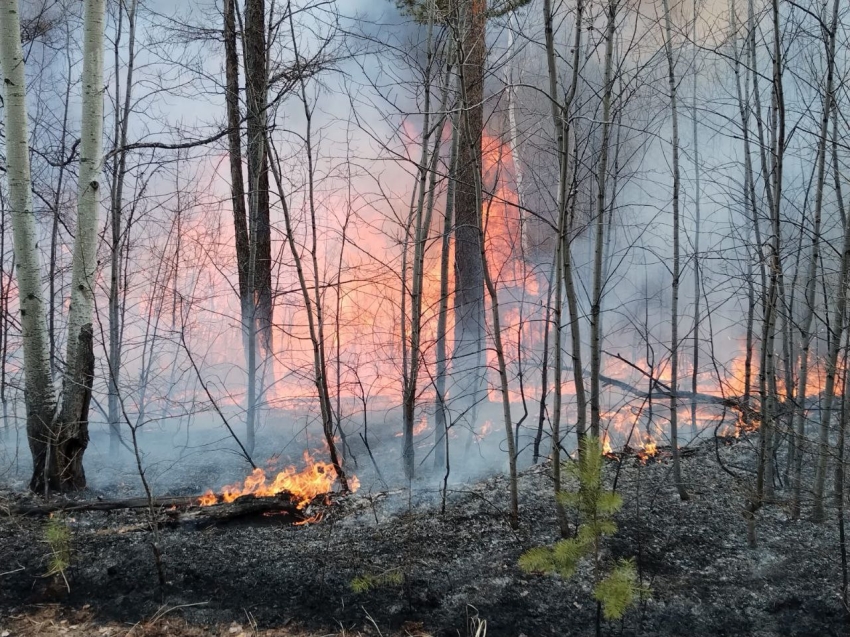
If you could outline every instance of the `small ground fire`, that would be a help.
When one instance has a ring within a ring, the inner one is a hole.
[[[224,486],[219,495],[212,490],[207,490],[198,500],[199,506],[209,506],[221,503],[230,503],[243,496],[269,497],[288,492],[299,509],[303,509],[319,496],[331,493],[337,479],[332,464],[316,460],[305,450],[303,456],[305,467],[299,471],[295,466],[290,466],[275,474],[272,479],[267,478],[265,469],[257,467],[247,476],[242,484]],[[355,492],[359,489],[360,483],[357,477],[353,475],[348,478],[350,492]]]

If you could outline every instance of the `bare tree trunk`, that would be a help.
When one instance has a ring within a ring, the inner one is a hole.
[[[829,352],[826,365],[826,378],[820,424],[814,495],[813,519],[821,522],[824,518],[824,494],[830,447],[829,440],[837,367],[845,321],[848,279],[850,268],[850,229],[845,224],[845,233],[841,264],[841,273],[838,288],[838,299],[834,309],[829,346]],[[832,20],[826,44],[827,68],[826,85],[818,146],[818,173],[816,193],[816,223],[819,224],[823,199],[823,194],[826,172],[826,159],[828,140],[829,121],[833,111],[833,102],[836,37],[838,29],[839,0],[833,0]],[[805,398],[805,386],[803,392],[798,394],[801,400]],[[818,227],[813,241],[818,240]]]
[[[592,299],[590,321],[591,372],[590,385],[590,427],[591,435],[596,438],[600,437],[601,398],[600,387],[602,334],[601,327],[601,302],[603,291],[603,256],[608,165],[608,157],[611,122],[611,101],[613,90],[613,52],[618,4],[618,0],[608,0],[606,7],[606,25],[604,71],[602,105],[602,129],[600,154],[596,172],[597,188],[594,226],[595,230],[593,268]]]
[[[65,88],[60,145],[58,158],[60,163],[53,203],[53,213],[50,249],[50,261],[48,273],[49,291],[48,327],[51,374],[54,380],[58,377],[59,371],[56,359],[57,351],[57,332],[56,319],[62,304],[59,298],[61,294],[61,287],[57,290],[57,281],[60,277],[57,264],[59,246],[60,214],[60,209],[67,166],[66,154],[69,132],[68,128],[71,90],[74,83],[72,79],[74,63],[71,52],[72,25],[66,24],[66,37],[65,46],[67,82]]]
[[[40,491],[46,488],[45,470],[54,424],[56,401],[50,370],[47,327],[41,288],[41,271],[37,246],[37,231],[32,203],[24,63],[22,48],[18,0],[0,0],[0,13],[4,16],[0,28],[0,53],[5,84],[4,99],[6,166],[10,200],[10,208],[20,310],[24,365],[27,433],[35,470],[30,484],[33,489]]]
[[[8,299],[10,286],[7,282],[5,267],[7,251],[6,234],[7,225],[6,204],[6,199],[3,193],[0,193],[0,402],[2,406],[3,428],[2,433],[4,438],[8,437],[11,431],[11,423],[8,417],[7,393],[7,373],[8,331],[9,320],[8,311]]]
[[[57,415],[57,405],[50,372],[47,326],[41,290],[36,228],[32,205],[27,132],[26,94],[19,14],[16,0],[3,0],[0,11],[5,17],[0,28],[0,56],[6,83],[5,107],[7,168],[11,198],[14,241],[17,260],[25,370],[28,437],[33,458],[33,475],[29,486],[36,492],[84,488],[86,479],[81,459],[88,443],[88,410],[91,393],[93,366],[92,322],[98,199],[102,153],[103,36],[105,0],[87,0],[85,7],[81,159],[77,226],[73,257],[72,287],[62,413]]]
[[[508,55],[510,59],[506,71],[506,79],[508,94],[508,117],[511,155],[514,169],[515,183],[518,207],[520,247],[524,255],[530,254],[531,248],[527,215],[523,202],[523,190],[524,172],[520,150],[520,144],[516,113],[517,107],[517,90],[514,76],[515,64],[513,59],[516,54],[514,34],[511,24],[516,16],[512,11],[507,25],[508,37]],[[524,264],[527,259],[523,259]]]
[[[843,359],[842,364],[843,371],[842,378],[838,381],[841,385],[841,393],[838,436],[836,448],[836,465],[834,475],[834,483],[833,497],[839,515],[843,515],[843,507],[846,496],[844,490],[846,471],[845,461],[846,453],[845,449],[848,418],[848,407],[847,400],[848,386],[847,361],[850,348],[850,330],[845,330]]]
[[[840,520],[843,527],[844,486],[846,474],[845,457],[845,444],[847,428],[847,422],[850,416],[848,412],[847,397],[849,383],[847,370],[848,352],[850,352],[850,330],[846,330],[847,322],[846,313],[844,317],[845,337],[845,343],[843,357],[843,370],[841,419],[839,433],[837,467],[836,465],[834,492]],[[845,241],[842,253],[842,276],[850,278],[850,246],[848,246],[848,216],[845,210],[838,152],[838,116],[836,99],[833,99],[832,165],[837,206],[845,231]],[[845,581],[843,593],[846,597],[847,582]],[[846,263],[848,269],[846,273],[843,268]],[[845,579],[846,581],[846,563],[845,566]]]
[[[681,184],[680,175],[677,91],[669,0],[662,0],[664,13],[665,29],[665,47],[668,70],[668,87],[670,100],[672,127],[672,154],[673,188],[672,202],[673,228],[672,294],[671,307],[671,349],[670,414],[670,437],[673,465],[673,476],[680,498],[684,501],[690,499],[682,479],[678,445],[678,312],[680,265],[680,221],[679,198]]]
[[[231,184],[231,198],[234,222],[234,234],[243,335],[246,353],[248,349],[247,339],[249,331],[248,327],[253,315],[253,294],[248,273],[249,268],[250,254],[242,163],[242,146],[240,130],[241,117],[239,103],[239,62],[237,48],[235,0],[224,0],[224,25],[223,32],[225,52],[225,71],[226,77],[225,96],[228,124],[228,144]]]
[[[691,391],[695,397],[698,390],[699,358],[700,348],[701,301],[702,292],[701,288],[700,249],[701,201],[699,145],[699,131],[697,101],[698,76],[697,67],[697,32],[696,28],[698,7],[697,0],[693,1],[692,45],[694,49],[693,91],[691,108],[693,147],[693,162],[695,182],[694,203],[695,226],[694,231],[694,312]],[[697,424],[697,400],[691,399],[691,435],[693,439],[698,435]]]
[[[507,368],[502,339],[499,307],[497,289],[487,266],[484,233],[482,229],[480,240],[484,279],[491,301],[494,340],[501,388],[504,424],[506,437],[509,466],[510,490],[510,525],[514,528],[518,528],[518,495],[516,449],[513,433],[513,428],[507,372]],[[558,441],[553,441],[556,447]]]
[[[541,385],[537,429],[533,445],[533,464],[537,463],[540,457],[540,448],[543,436],[547,399],[549,388],[549,364],[550,334],[552,330],[552,292],[556,282],[555,270],[559,267],[559,260],[556,254],[553,260],[548,280],[545,308],[545,316],[543,324],[543,337],[541,371]]]
[[[289,206],[286,198],[279,166],[279,159],[276,153],[272,161],[268,162],[278,191],[285,224],[287,242],[295,265],[308,322],[308,329],[313,352],[313,363],[314,379],[319,401],[323,431],[332,464],[343,491],[349,491],[349,484],[338,452],[334,435],[333,412],[329,388],[324,327],[324,316],[319,276],[317,223],[315,199],[315,173],[312,134],[312,120],[313,114],[306,91],[306,82],[303,74],[298,73],[299,95],[306,121],[306,130],[304,138],[307,163],[307,200],[309,211],[311,240],[309,249],[313,274],[313,281],[308,284],[302,263],[303,259],[297,247]],[[290,11],[288,18],[296,60],[299,55],[293,17]],[[265,128],[263,145],[271,152],[276,151]]]
[[[120,150],[114,160],[110,206],[111,228],[111,262],[109,300],[109,363],[110,377],[108,381],[108,418],[110,429],[110,453],[115,456],[120,450],[120,430],[121,414],[118,383],[120,378],[122,346],[122,295],[121,291],[122,273],[122,250],[126,240],[123,225],[123,190],[126,173],[127,150]],[[137,0],[132,0],[127,9],[128,28],[127,63],[124,100],[121,105],[119,94],[115,98],[115,149],[121,149],[127,145],[128,128],[132,105],[133,75],[135,59],[135,41]],[[120,38],[116,37],[114,46],[116,74],[119,67],[119,50]],[[123,5],[118,8],[120,25],[125,10]]]
[[[409,365],[405,366],[403,377],[403,446],[402,457],[406,478],[411,481],[414,476],[414,458],[413,435],[420,355],[421,318],[424,259],[428,231],[430,224],[424,221],[428,175],[430,167],[429,157],[431,134],[431,71],[434,58],[433,41],[434,14],[435,10],[434,4],[429,2],[427,36],[427,56],[423,82],[424,102],[420,161],[418,169],[417,199],[415,209],[411,211],[414,249],[411,288],[410,311],[410,324]],[[407,286],[406,271],[402,279],[402,294]],[[406,330],[403,322],[402,339],[406,338],[405,334]],[[435,146],[435,155],[439,149]],[[403,308],[406,303],[402,300]]]
[[[103,103],[103,45],[105,22],[105,0],[87,0],[85,6],[83,65],[82,80],[83,86],[78,208],[72,267],[71,295],[68,322],[66,365],[63,387],[62,410],[55,430],[46,472],[48,489],[84,489],[86,481],[82,458],[88,443],[88,412],[91,397],[94,363],[92,323],[93,319],[98,217],[102,165]],[[36,462],[34,473],[34,491],[43,487]]]
[[[553,349],[553,380],[554,386],[551,452],[554,488],[556,497],[556,510],[561,534],[566,537],[569,532],[565,510],[557,494],[561,491],[560,428],[562,401],[562,351],[561,332],[562,328],[563,288],[566,292],[571,330],[571,352],[577,408],[576,429],[580,444],[586,430],[586,403],[581,352],[580,323],[572,267],[570,231],[575,198],[572,194],[576,170],[570,170],[570,131],[572,103],[576,94],[579,77],[579,64],[581,44],[581,28],[584,5],[583,0],[577,0],[574,33],[571,83],[562,105],[558,101],[558,88],[551,0],[545,0],[543,4],[550,103],[558,155],[559,177],[557,202],[558,206],[558,229],[554,264],[555,272],[555,287]]]
[[[246,448],[253,453],[257,414],[258,346],[262,346],[266,357],[270,355],[272,314],[271,293],[271,274],[268,157],[264,136],[267,128],[267,87],[268,71],[266,57],[265,18],[265,0],[246,0],[243,36],[243,50],[245,62],[247,116],[248,202],[249,254],[248,273],[249,287],[252,293],[252,317],[248,325],[248,338],[247,367],[248,379]]]
[[[455,196],[455,344],[453,358],[453,372],[458,381],[454,384],[453,399],[471,428],[475,427],[474,417],[483,387],[485,370],[479,366],[483,352],[484,330],[484,278],[480,247],[481,209],[481,190],[484,69],[487,55],[485,38],[487,9],[484,0],[463,0],[460,9],[461,34],[458,46],[461,97],[460,104],[457,182]]]
[[[740,55],[737,43],[737,11],[735,0],[731,1],[731,30],[734,35],[734,69],[736,80],[736,92],[741,121],[741,125],[744,150],[744,201],[745,217],[750,219],[755,243],[762,293],[767,289],[766,278],[760,252],[762,243],[760,224],[758,214],[758,201],[756,197],[750,147],[750,115],[744,96],[749,94],[749,72],[745,78],[745,89],[741,88]],[[753,281],[752,264],[756,258],[754,254],[748,261],[748,305],[746,335],[746,347],[744,369],[744,388],[742,400],[745,407],[742,417],[745,428],[750,426],[750,405],[752,374],[752,364],[754,349],[754,326],[756,305],[755,292]]]
[[[68,322],[66,365],[63,384],[62,411],[51,433],[50,452],[45,465],[35,461],[32,488],[37,491],[43,488],[60,490],[84,488],[86,483],[82,457],[88,444],[88,410],[91,396],[94,362],[92,328],[94,301],[98,215],[102,162],[103,104],[103,41],[105,21],[105,0],[88,0],[85,4],[81,141],[81,153],[76,233],[73,252],[71,294]]]
[[[762,362],[759,376],[762,416],[759,444],[759,455],[757,471],[755,505],[759,506],[763,503],[766,481],[772,481],[772,454],[776,412],[775,337],[779,292],[782,285],[782,267],[780,254],[781,238],[781,222],[780,215],[782,192],[783,164],[785,144],[785,127],[784,96],[782,82],[782,54],[781,33],[779,29],[779,0],[772,0],[772,16],[774,36],[771,119],[771,141],[772,159],[770,171],[764,171],[769,178],[766,189],[769,194],[769,206],[771,213],[771,246],[769,286],[765,312],[762,342]],[[755,59],[754,33],[751,33],[751,57]],[[750,13],[752,22],[752,0],[750,0]],[[760,108],[757,103],[759,114],[757,121],[761,121]],[[757,77],[755,66],[752,73]]]
[[[446,399],[446,382],[448,363],[446,342],[449,294],[449,264],[451,240],[451,233],[453,225],[459,138],[459,116],[456,112],[453,117],[451,151],[441,247],[440,272],[440,294],[435,341],[436,355],[436,370],[435,387],[436,397],[435,420],[435,468],[446,468],[447,458],[448,429],[449,423]]]

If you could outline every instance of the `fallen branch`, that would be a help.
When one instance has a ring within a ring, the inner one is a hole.
[[[97,500],[87,501],[60,499],[44,504],[18,505],[0,509],[0,514],[11,515],[47,515],[58,512],[103,511],[146,508],[151,505],[151,501],[144,497],[119,500]],[[198,496],[182,496],[178,497],[170,497],[152,498],[153,507],[163,508],[172,507],[184,508],[198,505],[199,500]]]
[[[150,501],[146,498],[137,498],[118,500],[77,501],[69,500],[59,500],[44,504],[19,505],[1,509],[5,515],[44,516],[57,512],[65,512],[110,511],[148,508],[151,504],[179,522],[193,522],[215,524],[246,517],[278,515],[290,517],[293,522],[305,522],[311,517],[305,511],[306,507],[300,510],[287,493],[282,493],[276,496],[268,497],[242,496],[229,503],[220,503],[207,506],[199,506],[199,496],[162,497],[154,498]]]

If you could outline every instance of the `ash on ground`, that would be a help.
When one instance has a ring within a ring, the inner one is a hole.
[[[380,490],[380,483],[368,484],[356,495],[335,498],[318,523],[294,527],[272,518],[197,529],[164,521],[158,537],[167,584],[160,587],[151,548],[150,515],[145,511],[67,513],[72,551],[66,582],[47,576],[50,550],[44,541],[44,518],[0,517],[0,621],[52,603],[68,609],[87,608],[103,624],[141,621],[169,608],[190,626],[214,634],[249,617],[258,629],[288,626],[312,634],[470,636],[475,618],[486,620],[488,637],[592,635],[595,631],[596,610],[589,567],[583,567],[570,579],[521,572],[516,563],[523,550],[558,540],[549,464],[540,464],[520,473],[520,528],[514,532],[507,523],[508,485],[504,477],[449,487],[443,514],[441,496],[436,487],[414,484],[412,489]],[[606,559],[633,558],[650,595],[618,621],[603,623],[603,635],[850,635],[847,610],[841,600],[843,573],[836,510],[824,524],[791,520],[780,484],[776,500],[757,513],[758,548],[748,548],[743,510],[755,477],[746,468],[752,465],[752,441],[708,441],[682,460],[692,499],[682,503],[672,482],[671,464],[662,456],[645,464],[629,456],[607,462],[606,479],[624,498],[617,535],[606,540]],[[26,500],[22,493],[0,492],[0,508]],[[355,592],[351,584],[359,578],[370,582],[365,591]]]

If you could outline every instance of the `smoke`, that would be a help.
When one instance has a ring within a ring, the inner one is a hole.
[[[319,252],[306,274],[321,287],[332,397],[348,470],[356,473],[367,490],[401,483],[401,419],[403,249],[422,131],[424,29],[384,0],[344,0],[298,12],[299,49],[304,58],[325,47],[332,61],[308,86],[314,175],[307,174],[304,108],[294,92],[274,105],[272,138],[278,150],[299,249],[309,250],[314,214]],[[105,492],[138,491],[139,481],[129,427],[135,427],[141,463],[156,491],[195,493],[239,480],[248,470],[232,434],[244,436],[245,367],[237,297],[226,149],[222,142],[176,154],[148,148],[134,154],[128,180],[124,361],[119,382],[127,420],[119,453],[111,454],[105,416],[108,270],[99,271],[96,387],[87,468],[91,488]],[[669,379],[671,220],[670,118],[657,22],[624,9],[618,33],[612,153],[602,309],[604,374],[621,384],[604,383],[605,427],[615,444],[633,444],[649,435],[664,443],[667,415],[646,396],[651,379]],[[486,79],[485,194],[489,267],[497,283],[509,364],[512,418],[517,427],[521,466],[529,464],[542,421],[542,456],[548,454],[552,395],[541,408],[540,395],[556,208],[557,166],[549,106],[540,3],[531,2],[514,19],[492,20],[488,36],[490,71]],[[717,2],[701,5],[697,49],[687,40],[688,7],[681,9],[677,47],[682,133],[684,252],[679,323],[682,375],[689,377],[694,338],[699,349],[698,391],[716,396],[739,388],[748,284],[767,258],[740,203],[743,196],[740,118],[727,48],[725,6]],[[138,141],[199,139],[219,129],[224,118],[221,50],[214,36],[220,16],[214,4],[200,3],[170,15],[170,3],[147,2],[140,16],[136,99],[129,139]],[[266,361],[255,460],[297,464],[304,450],[323,453],[307,317],[286,239],[277,192],[272,195],[275,306],[274,355]],[[571,238],[582,332],[587,342],[591,297],[595,173],[601,144],[599,11],[591,14],[576,109],[577,211]],[[792,139],[786,171],[783,248],[789,264],[805,245],[815,137],[807,131],[819,60],[810,42],[800,41],[789,55],[787,98],[804,131]],[[486,389],[472,421],[450,402],[450,480],[460,482],[504,470],[507,460],[490,320],[481,326],[488,338]],[[424,339],[415,443],[419,489],[432,492],[445,475],[435,464],[434,336],[439,302],[439,244],[446,186],[447,157],[439,164],[437,203],[425,258]],[[19,337],[12,326],[3,401],[9,411],[0,453],[0,475],[21,485],[30,469],[23,424]],[[70,81],[71,137],[76,134],[79,86],[59,57],[46,58],[47,46],[36,43],[27,69],[36,100],[56,116],[65,92],[40,90],[49,77],[59,86]],[[66,297],[74,180],[60,194],[57,295]],[[517,149],[509,146],[505,69],[517,84]],[[564,382],[565,448],[570,451],[575,410],[571,382]],[[275,70],[293,64],[292,48],[282,35],[269,54]],[[704,404],[694,433],[712,433],[725,414]],[[119,45],[119,65],[108,68],[110,121],[126,53]],[[825,238],[834,243],[842,228],[833,195],[829,195]],[[47,192],[57,173],[50,162],[34,159],[36,183]],[[53,211],[41,207],[43,262],[48,261]],[[564,13],[555,37],[559,52],[568,51],[572,17]],[[697,170],[700,177],[700,252],[695,255]],[[49,123],[34,128],[34,146],[44,150],[55,142],[42,131]],[[827,250],[823,266],[832,282],[838,257]],[[61,351],[64,308],[57,302],[57,351]],[[697,332],[693,323],[698,293],[703,316]],[[516,45],[507,46],[507,30],[516,30]],[[559,61],[560,80],[567,81],[569,68]],[[759,88],[765,104],[770,98],[766,80]],[[3,272],[11,273],[11,255],[6,253]],[[769,75],[767,55],[758,70]],[[520,193],[515,155],[523,175]],[[110,261],[104,242],[101,263]]]

